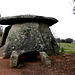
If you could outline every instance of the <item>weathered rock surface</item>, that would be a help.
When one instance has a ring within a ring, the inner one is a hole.
[[[41,23],[40,26],[41,26],[40,29],[41,27],[40,32],[41,34],[44,42],[45,44],[45,49],[43,49],[47,51],[45,52],[49,55],[56,53],[58,53],[59,48],[52,34],[52,33],[47,24],[45,24]]]
[[[58,20],[52,17],[47,17],[34,15],[18,15],[20,16],[16,16],[8,17],[10,16],[6,17],[0,17],[0,24],[7,25],[11,25],[21,23],[31,22],[35,22],[42,23],[40,22],[48,24],[48,26],[52,26],[54,24],[58,22]]]
[[[40,23],[42,24],[36,23],[31,23],[33,22],[30,23],[16,24],[12,26],[12,28],[10,30],[6,41],[4,54],[4,58],[10,57],[10,56],[12,52],[13,50],[14,52],[14,50],[18,52],[19,50],[20,54],[21,54],[33,51],[37,51],[38,49],[38,51],[42,50],[46,51],[47,54],[50,55],[54,53],[57,53],[58,51],[58,47],[54,38],[50,30],[49,29],[47,24]]]
[[[36,58],[36,55],[38,54],[34,54],[38,52],[37,51],[41,52],[39,51],[43,51],[47,52],[42,54],[45,56],[42,56],[42,62],[45,61],[46,66],[47,64],[51,64],[51,61],[47,58],[50,58],[47,56],[55,53],[58,53],[59,52],[59,48],[49,28],[49,26],[51,26],[56,23],[58,22],[58,20],[54,18],[50,17],[46,17],[33,15],[19,15],[21,16],[5,17],[1,17],[0,20],[0,24],[9,25],[9,27],[6,27],[5,31],[2,37],[2,41],[1,39],[2,42],[0,46],[1,48],[5,43],[5,49],[3,54],[3,58],[7,58],[10,57],[10,66],[12,67],[16,67],[18,62],[18,57],[28,53],[28,58],[30,53],[31,56],[32,54],[32,59],[35,58]]]
[[[42,50],[46,51],[47,54],[50,55],[54,53],[57,53],[58,51],[58,46],[50,30],[49,29],[47,24],[40,23],[42,24],[36,23],[31,22],[29,23],[17,24],[13,25],[9,32],[8,36],[6,41],[4,54],[4,58],[10,57],[10,56],[13,50],[14,52],[14,50],[20,53],[21,54],[33,51],[37,51],[38,49],[38,51]]]
[[[52,65],[52,62],[49,56],[44,52],[38,52],[40,53],[41,61],[43,64],[48,65]]]
[[[13,50],[21,52],[20,53],[20,54],[29,52],[37,50],[43,50],[45,47],[45,45],[40,32],[39,29],[39,24],[37,23],[24,23],[26,24],[21,24],[13,25],[13,26],[10,31],[6,41],[5,48],[5,53],[8,55],[9,52],[11,56],[11,53]]]
[[[10,58],[10,67],[17,67],[18,62],[19,54],[17,51],[13,51]]]

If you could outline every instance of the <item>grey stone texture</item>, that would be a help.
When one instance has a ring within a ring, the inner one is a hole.
[[[58,53],[58,46],[49,28],[47,24],[43,23],[38,24],[40,23],[28,22],[30,23],[15,24],[14,24],[10,30],[7,38],[6,41],[5,45],[4,58],[10,57],[10,56],[13,50],[14,52],[14,50],[21,54],[26,53],[33,51],[44,51],[49,55],[56,53]]]
[[[58,22],[58,20],[52,17],[47,17],[34,15],[20,15],[16,16],[12,16],[4,17],[0,17],[0,24],[9,25],[17,24],[20,23],[31,22],[35,22],[42,23],[40,22],[48,24],[48,26],[52,26],[54,24]]]
[[[17,51],[13,51],[10,57],[10,67],[17,67],[18,63],[19,53]]]
[[[4,44],[5,46],[4,52],[3,54],[3,58],[9,58],[10,56],[10,66],[12,67],[16,67],[20,57],[21,57],[21,55],[25,54],[32,55],[32,58],[35,58],[37,53],[37,51],[46,51],[44,52],[43,53],[44,56],[41,56],[42,61],[42,62],[45,61],[46,66],[47,64],[51,64],[51,60],[50,62],[48,55],[54,54],[59,52],[59,48],[49,28],[49,26],[51,26],[56,23],[58,22],[58,20],[54,18],[50,17],[46,17],[33,15],[19,15],[21,16],[5,17],[0,17],[0,24],[6,25],[10,25],[7,27],[6,28],[2,37],[2,38],[1,42],[2,41],[0,46],[1,48]],[[28,58],[31,59],[31,57]],[[41,53],[39,54],[41,55]]]
[[[39,52],[41,58],[41,62],[47,66],[50,65],[52,65],[52,62],[49,56],[44,52]]]

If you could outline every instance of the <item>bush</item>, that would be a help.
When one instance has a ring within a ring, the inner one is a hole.
[[[69,38],[65,39],[65,42],[68,43],[72,43],[73,41],[73,39]]]

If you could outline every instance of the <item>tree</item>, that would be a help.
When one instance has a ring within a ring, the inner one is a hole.
[[[62,41],[60,42],[65,43],[65,40],[63,39],[60,40]]]
[[[73,41],[73,39],[69,38],[65,39],[65,42],[68,43],[72,43]]]
[[[56,38],[56,42],[60,42],[60,38]]]

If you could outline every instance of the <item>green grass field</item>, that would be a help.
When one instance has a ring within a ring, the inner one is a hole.
[[[70,53],[75,54],[75,44],[73,43],[69,44],[71,43],[60,43],[60,49],[61,51],[64,50],[63,54],[64,53]],[[59,46],[59,43],[58,44]]]

